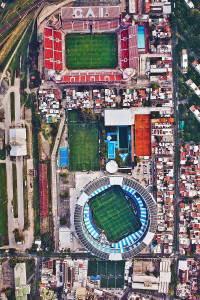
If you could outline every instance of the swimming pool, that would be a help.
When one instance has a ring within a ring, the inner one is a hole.
[[[108,142],[108,159],[115,159],[115,146],[113,142]]]
[[[145,27],[143,26],[138,26],[138,51],[140,52],[144,52],[145,50]]]

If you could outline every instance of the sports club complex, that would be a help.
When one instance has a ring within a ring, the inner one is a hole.
[[[83,84],[111,82],[112,83],[122,83],[129,79],[137,73],[139,65],[139,54],[148,52],[147,40],[148,32],[147,24],[139,23],[137,24],[131,20],[122,19],[119,6],[101,6],[99,7],[61,7],[58,13],[49,21],[43,22],[43,29],[40,31],[43,36],[43,70],[47,71],[50,78],[59,84]],[[106,47],[112,35],[115,38],[112,46]],[[105,65],[101,62],[108,62]]]
[[[130,20],[123,19],[118,6],[101,6],[99,7],[61,7],[57,14],[43,24],[43,69],[48,78],[60,85],[103,84],[108,83],[115,84],[124,83],[137,75],[139,66],[139,53],[148,53],[147,39],[148,33],[148,25]],[[86,249],[99,258],[113,260],[121,260],[130,258],[141,252],[152,242],[157,224],[157,211],[156,204],[150,193],[136,181],[122,176],[106,176],[95,180],[86,186],[77,199],[74,216],[75,229],[79,239]],[[151,156],[150,115],[136,115],[132,118],[130,110],[124,110],[123,115],[119,117],[114,114],[122,113],[122,110],[113,110],[105,113],[105,126],[130,126],[131,136],[132,162],[134,162],[134,154],[141,156]],[[125,123],[114,124],[120,120]]]

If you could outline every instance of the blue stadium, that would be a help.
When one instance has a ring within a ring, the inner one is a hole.
[[[157,207],[155,201],[149,192],[136,181],[135,180],[120,176],[108,176],[106,177],[102,177],[88,184],[78,199],[75,210],[74,221],[76,232],[83,245],[94,255],[103,259],[110,260],[119,260],[131,258],[138,254],[152,242],[157,225]],[[136,205],[137,206],[138,214],[141,224],[141,226],[138,231],[132,233],[115,243],[109,241],[101,231],[94,225],[91,208],[88,203],[90,199],[114,185],[122,186],[121,187],[126,194],[129,195]]]

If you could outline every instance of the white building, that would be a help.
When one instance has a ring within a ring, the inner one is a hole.
[[[190,8],[193,9],[194,7],[194,5],[192,1],[190,0],[185,0],[186,5]]]
[[[185,82],[187,86],[188,85],[192,90],[193,88],[194,93],[195,92],[197,96],[200,96],[200,90],[196,85],[190,78],[189,80]]]
[[[187,49],[182,49],[182,56],[181,63],[182,73],[185,74],[188,72],[188,54]]]
[[[26,128],[11,128],[9,132],[10,136],[10,145],[11,147],[10,156],[25,156],[27,155],[27,151],[26,134]]]

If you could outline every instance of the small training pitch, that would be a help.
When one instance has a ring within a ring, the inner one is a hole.
[[[104,33],[100,34],[67,34],[65,38],[66,50],[66,64],[69,69],[88,69],[109,68],[113,68],[117,67],[118,63],[118,58],[116,38],[115,33]]]
[[[99,276],[100,278],[100,284],[101,288],[122,288],[124,284],[124,274],[125,262],[123,261],[101,261],[95,260],[97,261],[89,261],[88,266],[88,276]]]
[[[98,129],[98,125],[96,124],[73,123],[69,123],[68,126],[69,148],[69,167],[71,171],[82,171],[86,170],[87,171],[91,170],[95,171],[99,170],[99,148]]]
[[[137,209],[133,201],[129,196],[125,194],[120,186],[113,186],[93,197],[89,201],[89,205],[92,210],[93,216],[93,220],[97,227],[106,234],[107,237],[110,242],[116,242],[133,232],[136,232],[141,227],[141,223],[137,214]]]

